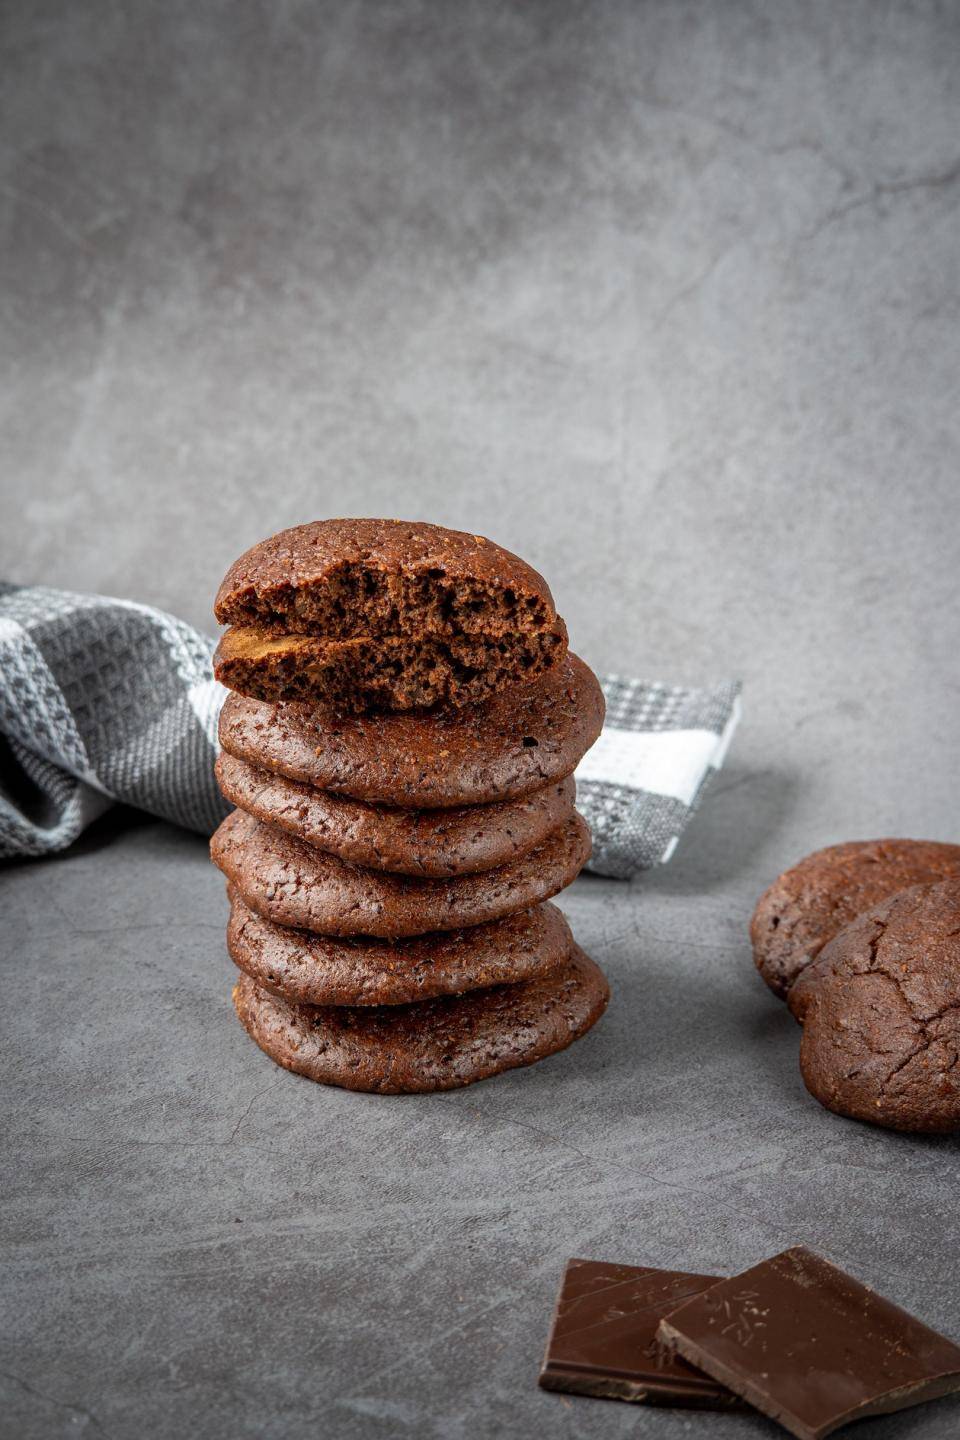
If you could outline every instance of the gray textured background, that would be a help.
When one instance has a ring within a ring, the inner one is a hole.
[[[730,1272],[796,1240],[813,1244],[960,1339],[956,1143],[891,1136],[827,1116],[801,1088],[795,1025],[754,977],[743,932],[755,896],[777,870],[810,848],[843,838],[896,832],[957,839],[958,719],[960,12],[954,3],[77,4],[6,3],[0,126],[1,574],[151,600],[208,627],[214,586],[240,548],[285,524],[338,512],[426,517],[493,535],[546,571],[577,647],[595,667],[690,681],[741,674],[747,715],[725,772],[672,865],[632,887],[582,879],[563,900],[581,941],[610,971],[615,1000],[599,1030],[565,1057],[453,1096],[391,1101],[317,1089],[270,1067],[230,1019],[222,887],[198,840],[128,816],[103,824],[66,859],[10,868],[2,879],[4,1184],[1,1429],[4,1436],[453,1437],[772,1436],[762,1419],[667,1414],[540,1394],[534,1380],[558,1275],[570,1254]],[[954,1437],[960,1406],[948,1402],[862,1427],[864,1437]]]

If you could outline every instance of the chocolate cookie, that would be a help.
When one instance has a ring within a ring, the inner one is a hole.
[[[896,1130],[945,1134],[960,1129],[960,880],[959,876],[939,883],[905,889],[856,918],[827,943],[790,990],[789,1006],[802,1025],[801,1072],[807,1088],[824,1106],[840,1114]]]
[[[567,959],[574,941],[561,911],[547,902],[487,924],[397,941],[329,937],[276,925],[247,907],[231,887],[231,911],[226,940],[231,957],[259,986],[295,1003],[318,1005],[396,1005],[531,979],[555,969]]]
[[[331,639],[386,635],[531,633],[551,629],[558,616],[544,578],[516,556],[482,537],[427,524],[385,519],[334,519],[301,525],[282,532],[252,547],[231,567],[218,592],[214,611],[221,624],[268,627],[287,633],[318,634]]]
[[[899,890],[915,884],[932,883],[960,871],[960,846],[936,842],[890,839],[838,844],[813,853],[785,872],[760,896],[750,926],[755,962],[765,982],[783,999],[797,978],[832,937],[858,915]]]
[[[569,775],[601,732],[605,701],[595,676],[578,657],[569,654],[557,668],[528,687],[493,696],[482,705],[446,712],[343,717],[307,704],[266,704],[237,696],[228,697],[220,714],[219,732],[222,749],[250,763],[302,782],[370,802],[408,808],[431,808],[491,803],[528,795]]]
[[[256,699],[268,701],[313,701],[345,712],[404,711],[442,704],[455,707],[478,703],[505,687],[527,684],[562,661],[567,649],[567,632],[559,617],[550,628],[532,634],[517,632],[488,637],[482,635],[360,636],[342,640],[310,635],[284,635],[254,626],[230,628],[221,638],[213,659],[214,676],[230,689]]]
[[[576,946],[567,961],[547,975],[519,983],[398,1007],[345,1007],[292,1005],[258,986],[245,974],[232,992],[239,1019],[256,1043],[277,1063],[317,1082],[377,1093],[423,1093],[459,1088],[515,1067],[528,1065],[562,1050],[589,1030],[606,1008],[610,991],[601,970]]]
[[[247,812],[351,863],[376,869],[429,877],[448,877],[493,869],[527,853],[572,814],[576,788],[572,776],[523,798],[498,804],[426,810],[375,807],[262,770],[224,752],[215,764],[219,786],[228,800]]]
[[[421,879],[356,867],[237,810],[224,820],[211,839],[211,856],[250,908],[273,922],[330,935],[366,935],[395,938],[471,926],[504,917],[554,895],[573,882],[591,852],[589,829],[577,812],[543,842],[517,861],[484,873],[447,879]]]

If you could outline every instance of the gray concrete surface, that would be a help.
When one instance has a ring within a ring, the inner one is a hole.
[[[333,513],[418,515],[492,534],[546,570],[577,647],[596,667],[690,681],[740,673],[747,713],[727,769],[670,867],[631,886],[582,879],[563,901],[581,941],[609,970],[615,997],[603,1025],[565,1057],[456,1095],[391,1101],[321,1090],[271,1068],[231,1020],[222,888],[198,838],[117,814],[62,860],[10,867],[2,878],[2,1435],[218,1437],[745,1437],[775,1433],[763,1419],[661,1413],[541,1394],[534,1381],[558,1274],[570,1254],[731,1272],[795,1240],[812,1244],[960,1340],[956,1142],[897,1137],[829,1117],[802,1090],[794,1024],[753,976],[744,930],[755,895],[782,866],[818,844],[887,832],[957,839],[958,687],[960,12],[953,4],[333,4],[77,5],[23,0],[3,7],[4,81],[0,91],[1,574],[154,601],[203,625],[221,572],[243,546],[287,523]],[[960,1405],[948,1401],[860,1427],[864,1437],[946,1440],[960,1431]]]

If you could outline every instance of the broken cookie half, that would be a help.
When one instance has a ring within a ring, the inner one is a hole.
[[[231,627],[221,639],[214,661],[216,677],[235,691],[264,701],[311,700],[343,710],[403,710],[479,703],[506,686],[533,681],[560,662],[567,652],[567,632],[544,579],[522,560],[484,538],[417,522],[359,519],[315,522],[286,530],[253,547],[232,566],[219,589],[215,609],[218,620]]]

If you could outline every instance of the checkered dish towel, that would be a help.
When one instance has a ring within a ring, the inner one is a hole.
[[[38,856],[65,849],[115,799],[202,833],[211,833],[229,809],[216,787],[213,772],[219,710],[227,692],[211,676],[212,641],[181,621],[148,606],[118,599],[0,583],[0,858]],[[608,708],[603,734],[577,770],[578,806],[590,825],[595,843],[590,870],[623,879],[670,858],[690,817],[724,757],[739,716],[739,684],[727,681],[709,689],[687,689],[611,676],[602,681]]]

